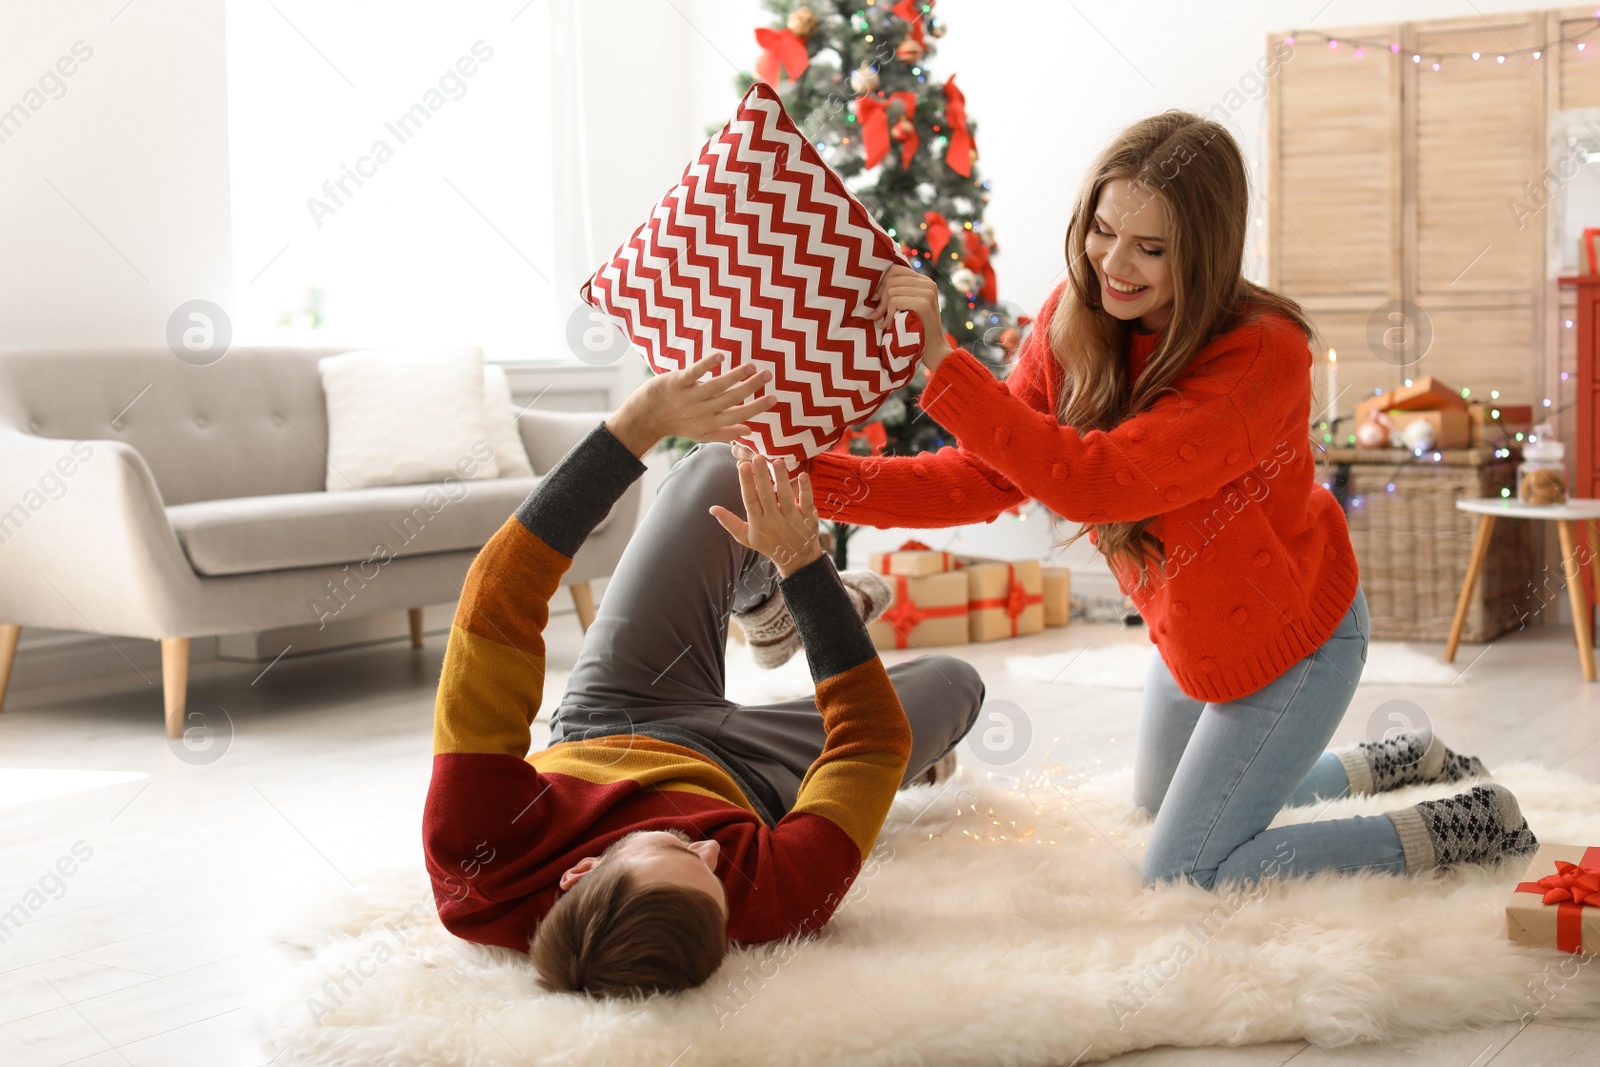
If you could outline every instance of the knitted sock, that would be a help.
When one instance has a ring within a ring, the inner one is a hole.
[[[749,611],[732,613],[745,633],[748,645],[756,665],[764,669],[774,669],[786,662],[804,646],[780,591],[775,590],[768,599]],[[871,622],[885,611],[892,600],[894,588],[885,577],[864,569],[841,572],[840,577],[863,622]]]
[[[1399,834],[1408,872],[1460,864],[1493,862],[1505,856],[1525,855],[1537,848],[1537,839],[1529,828],[1512,793],[1500,784],[1485,784],[1444,800],[1423,802],[1401,811],[1386,813]]]
[[[1335,751],[1347,775],[1351,795],[1368,795],[1422,783],[1452,783],[1473,777],[1485,777],[1489,774],[1481,761],[1474,757],[1455,754],[1433,735],[1430,728],[1423,729],[1380,742],[1365,742]]]

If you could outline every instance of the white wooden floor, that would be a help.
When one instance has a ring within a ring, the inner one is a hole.
[[[360,884],[376,868],[420,861],[420,812],[428,777],[432,697],[443,649],[442,635],[421,651],[390,645],[283,660],[262,674],[260,665],[205,664],[191,683],[190,708],[233,726],[221,758],[202,766],[177,759],[163,737],[159,689],[134,675],[123,683],[15,694],[0,719],[0,767],[141,773],[136,780],[0,807],[0,916],[20,903],[26,922],[0,931],[0,1065],[257,1065],[270,1059],[251,1034],[247,996],[282,964],[268,934],[273,914],[326,876]],[[1362,687],[1338,739],[1362,740],[1373,708],[1397,696],[1413,700],[1450,745],[1495,763],[1525,758],[1600,778],[1600,684],[1583,684],[1569,632],[1542,627],[1501,638],[1450,688]],[[1034,732],[1028,762],[1121,767],[1130,761],[1139,693],[1042,685],[1007,677],[1004,657],[1144,638],[1142,631],[1076,624],[1064,631],[962,650],[986,676],[990,698],[1013,701],[1027,714]],[[1299,1043],[1226,1050],[1163,1049],[1121,1058],[1118,1065],[1438,1064],[1453,1067],[1595,1062],[1598,1019],[1588,1029],[1539,1023],[1449,1035],[1416,1047],[1318,1049]],[[569,667],[580,641],[574,618],[556,616],[549,633],[552,670]],[[1484,649],[1467,646],[1459,658],[1465,668]]]

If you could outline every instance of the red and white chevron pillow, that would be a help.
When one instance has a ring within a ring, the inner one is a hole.
[[[847,428],[871,416],[891,393],[911,380],[922,345],[920,321],[908,312],[897,313],[892,328],[881,330],[866,316],[872,290],[892,263],[907,263],[894,242],[794,125],[772,87],[758,81],[745,96],[732,120],[705,146],[633,235],[579,290],[583,300],[615,319],[657,372],[671,371],[713,352],[730,353],[726,371],[750,361],[772,368],[778,404],[751,421],[756,450],[791,467],[835,445]]]

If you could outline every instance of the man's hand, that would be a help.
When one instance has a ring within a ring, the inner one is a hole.
[[[894,314],[902,309],[913,312],[920,321],[925,340],[920,359],[931,375],[951,351],[944,335],[937,283],[911,267],[896,263],[885,272],[874,291],[877,306],[870,314],[878,328],[886,329],[892,326]]]
[[[641,458],[665,436],[680,436],[699,441],[729,442],[752,431],[744,421],[765,411],[777,402],[774,396],[753,396],[773,378],[770,370],[749,363],[726,373],[716,373],[726,358],[720,352],[705,357],[679,370],[653,376],[636,389],[604,424],[617,439]]]
[[[734,446],[734,456],[737,462],[742,499],[748,519],[742,519],[721,506],[713,506],[709,511],[736,541],[769,557],[776,565],[780,575],[785,577],[815,561],[822,553],[817,524],[817,517],[809,475],[803,472],[798,475],[798,493],[782,465],[771,465],[765,458],[742,446]]]

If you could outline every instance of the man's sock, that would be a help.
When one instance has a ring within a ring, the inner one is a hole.
[[[1387,814],[1399,834],[1408,872],[1467,863],[1490,863],[1507,856],[1529,855],[1539,845],[1510,790],[1502,785],[1490,783],[1443,800],[1423,802],[1409,808]]]
[[[1349,778],[1351,795],[1368,795],[1412,785],[1428,783],[1453,783],[1469,778],[1488,777],[1488,771],[1479,759],[1454,753],[1432,734],[1431,728],[1424,729],[1379,742],[1364,742],[1334,751]]]
[[[780,591],[775,590],[769,598],[749,611],[732,613],[746,634],[746,641],[756,665],[764,669],[774,669],[787,661],[804,646]],[[886,578],[871,571],[854,570],[841,572],[839,577],[863,621],[872,622],[889,606],[893,596],[893,587]]]

